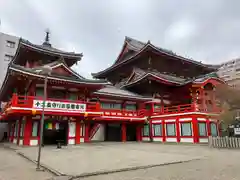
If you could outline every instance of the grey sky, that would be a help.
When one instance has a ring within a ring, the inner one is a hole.
[[[170,49],[180,55],[207,63],[217,63],[234,58],[240,57],[240,0],[203,0],[199,1],[189,0],[0,0],[0,5],[1,31],[23,37],[34,43],[42,43],[45,29],[49,28],[51,32],[51,41],[54,46],[58,48],[70,51],[83,52],[84,56],[82,61],[75,67],[79,73],[89,77],[91,72],[96,72],[109,66],[113,63],[121,49],[125,36],[129,36],[137,39],[143,41],[151,40],[152,44],[165,48]]]

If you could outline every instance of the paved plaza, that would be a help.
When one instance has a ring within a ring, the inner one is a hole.
[[[209,150],[204,147],[200,146],[187,146],[189,147],[179,145],[177,148],[173,145],[165,145],[145,143],[99,143],[94,144],[87,144],[76,146],[71,146],[65,147],[61,149],[56,149],[56,147],[44,147],[42,151],[42,164],[47,167],[62,175],[78,176],[91,173],[99,173],[109,171],[115,171],[136,168],[161,165],[163,164],[176,163],[185,161],[196,160],[202,158],[209,154]],[[36,146],[31,148],[19,148],[18,151],[33,160],[37,160],[37,150]]]
[[[1,153],[0,156],[1,163],[0,168],[0,180],[11,180],[15,179],[34,180],[45,180],[49,179],[66,180],[72,177],[73,179],[96,180],[184,180],[198,180],[202,179],[217,180],[236,180],[240,179],[240,173],[239,169],[240,165],[240,150],[226,150],[210,149],[206,146],[198,145],[166,144],[147,143],[97,143],[93,144],[84,144],[77,146],[70,146],[58,149],[54,146],[47,146],[43,148],[42,155],[42,164],[53,172],[59,175],[58,178],[48,171],[42,172],[35,172],[36,165],[32,162],[26,159],[26,157],[34,161],[37,159],[37,147],[23,147],[11,146],[17,149],[14,151],[0,148]],[[82,177],[90,174],[95,174],[94,176]]]

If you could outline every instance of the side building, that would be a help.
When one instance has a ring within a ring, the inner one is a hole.
[[[224,79],[227,84],[233,87],[237,87],[240,88],[240,58],[232,60],[231,60],[221,64],[219,68],[217,73],[220,78]]]
[[[1,85],[3,81],[6,74],[8,65],[10,61],[11,61],[15,54],[18,46],[19,38],[19,37],[14,36],[2,33],[1,31],[0,34],[0,85]]]
[[[15,36],[10,35],[0,32],[0,86],[1,86],[4,80],[8,67],[9,62],[11,61],[14,56],[16,52],[19,40],[19,38]],[[1,123],[0,126],[0,142],[3,138],[5,132],[6,133],[8,131],[6,123]],[[1,100],[0,103],[0,110],[2,106]]]

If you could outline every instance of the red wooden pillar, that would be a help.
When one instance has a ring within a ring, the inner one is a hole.
[[[126,142],[127,139],[126,136],[127,138],[126,133],[126,125],[127,124],[123,123],[121,125],[121,132],[122,138],[122,142]]]
[[[31,116],[27,116],[26,118],[24,131],[23,144],[24,145],[25,145],[29,146],[30,144],[30,139],[32,132],[32,118]]]
[[[206,120],[207,132],[207,136],[211,136],[211,132],[210,121],[208,117]]]
[[[21,133],[22,120],[18,120],[18,128],[17,141],[18,146],[19,145]]]
[[[85,131],[84,142],[88,143],[89,141],[89,134],[90,124],[87,122],[85,122]]]
[[[166,127],[165,124],[166,126],[165,120],[162,120],[162,142],[166,142]]]
[[[77,119],[76,122],[76,127],[75,140],[75,144],[80,144],[80,132],[81,126],[80,119]]]
[[[142,125],[140,124],[138,125],[137,125],[136,129],[136,133],[137,141],[142,141],[142,135],[141,131],[142,129]]]
[[[192,119],[193,134],[193,141],[194,143],[198,143],[199,141],[199,136],[198,123],[197,118],[194,116]]]
[[[176,123],[176,136],[177,142],[180,142],[180,126],[179,119],[177,116]]]

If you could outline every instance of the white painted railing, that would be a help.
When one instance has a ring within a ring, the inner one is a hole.
[[[211,137],[210,135],[209,139],[208,144],[209,142],[209,147],[216,148],[240,148],[240,138],[234,137]]]

